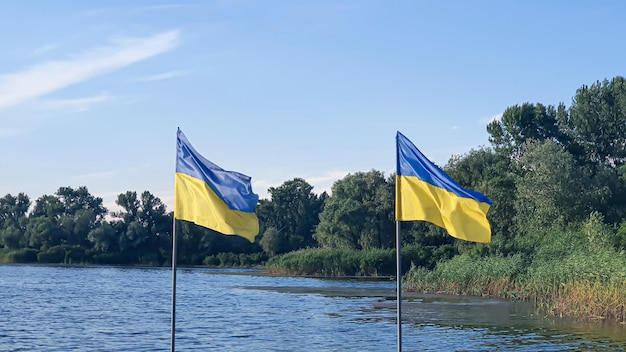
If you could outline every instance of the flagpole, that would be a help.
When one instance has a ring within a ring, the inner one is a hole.
[[[397,351],[400,352],[402,351],[402,318],[401,301],[402,283],[401,279],[402,275],[401,260],[401,242],[400,221],[396,221],[396,249],[397,271],[397,287],[396,289],[397,295],[396,299],[397,303]]]
[[[176,220],[177,219],[173,218],[172,244],[172,290],[171,313],[171,347],[170,351],[173,352],[175,351],[175,321],[176,299],[176,277],[177,247],[176,224]]]

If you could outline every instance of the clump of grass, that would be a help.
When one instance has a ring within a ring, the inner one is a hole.
[[[37,262],[37,251],[33,249],[27,249],[29,248],[11,250],[11,249],[4,248],[0,250],[0,263],[33,263]]]
[[[266,266],[269,273],[281,275],[300,275],[329,277],[350,276],[396,276],[396,249],[381,249],[363,250],[332,248],[308,248],[270,258]],[[402,248],[402,269],[405,274],[412,265],[423,266],[433,269],[437,260],[452,258],[456,253],[453,247],[448,245],[442,246],[422,246],[410,245]]]
[[[395,275],[395,250],[391,249],[379,249],[364,251],[345,249],[331,249],[309,248],[270,258],[266,266],[268,272],[272,274],[291,275],[300,275],[334,277],[347,276],[388,276]]]
[[[524,273],[524,261],[521,255],[515,255],[507,257],[480,257],[476,258],[469,255],[459,255],[448,261],[440,262],[433,272],[423,268],[414,268],[408,273],[405,286],[406,290],[428,293],[439,293],[463,295],[494,296],[505,298],[514,297],[517,277]]]
[[[626,292],[626,283],[601,283],[597,281],[577,281],[562,284],[554,298],[550,312],[556,314],[563,316],[584,317],[591,319],[596,319],[620,322],[624,322],[625,316],[626,297],[623,292]]]
[[[520,243],[514,245],[521,249],[517,254],[506,256],[500,255],[480,257],[465,253],[447,261],[439,262],[433,271],[422,268],[413,268],[407,275],[404,286],[408,290],[420,292],[471,295],[485,295],[502,298],[527,300],[535,303],[538,310],[547,315],[575,317],[584,320],[600,320],[619,322],[625,322],[626,298],[626,255],[610,246],[598,242],[597,238],[582,232],[558,232],[550,233],[540,238],[525,239]]]

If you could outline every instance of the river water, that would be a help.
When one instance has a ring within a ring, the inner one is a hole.
[[[179,269],[177,273],[176,319],[176,351],[397,351],[396,304],[394,298],[395,282],[272,277],[250,270]],[[18,265],[0,265],[0,351],[169,351],[171,328],[171,268],[67,267]],[[580,324],[536,317],[526,304],[464,297],[406,295],[407,300],[403,302],[402,348],[408,351],[626,351],[626,329],[622,326],[610,326],[599,324]]]

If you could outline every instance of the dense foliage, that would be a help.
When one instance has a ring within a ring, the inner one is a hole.
[[[493,240],[489,245],[458,241],[447,235],[445,230],[424,222],[402,222],[402,245],[407,267],[413,268],[408,276],[411,287],[417,290],[496,295],[525,298],[551,297],[555,299],[580,290],[576,296],[614,302],[605,312],[624,310],[624,298],[611,301],[614,297],[624,297],[626,236],[626,82],[622,76],[583,86],[577,90],[569,106],[526,102],[506,108],[501,117],[487,125],[490,145],[471,150],[466,155],[454,155],[442,168],[463,186],[485,194],[495,202],[488,215],[492,226]],[[376,170],[351,174],[335,182],[330,194],[317,194],[305,180],[296,177],[268,190],[271,198],[260,200],[257,209],[261,230],[254,244],[236,236],[224,236],[186,222],[178,222],[179,263],[196,265],[255,265],[269,260],[269,267],[278,272],[336,275],[388,275],[393,272],[395,237],[394,215],[395,177]],[[165,265],[171,258],[172,216],[158,198],[146,191],[141,194],[131,191],[119,195],[116,202],[121,210],[109,213],[100,200],[82,187],[60,187],[55,194],[42,196],[33,202],[23,193],[0,197],[0,261],[11,262],[134,264]],[[604,285],[607,296],[593,296],[598,285]]]
[[[53,195],[43,195],[33,203],[27,195],[21,193],[16,196],[9,194],[0,199],[0,261],[11,262],[122,264],[162,265],[170,263],[172,242],[172,214],[167,212],[165,206],[159,198],[146,191],[139,195],[134,190],[118,195],[116,203],[121,210],[111,213],[103,206],[102,199],[91,195],[86,187],[62,187]],[[224,252],[254,253],[259,251],[258,247],[239,237],[225,238],[221,235],[185,222],[179,222],[177,228],[180,249],[178,261],[182,264],[202,265],[206,257]],[[218,265],[245,265],[249,260],[244,256],[236,260],[217,260]],[[258,262],[266,258],[262,255],[255,255],[254,260]]]

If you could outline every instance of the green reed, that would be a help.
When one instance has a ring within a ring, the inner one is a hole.
[[[405,289],[418,292],[492,296],[501,298],[527,300],[535,303],[539,311],[546,315],[574,317],[587,320],[625,321],[626,291],[626,254],[606,245],[599,245],[590,242],[580,233],[561,232],[548,234],[534,240],[524,239],[523,243],[517,244],[519,251],[515,254],[483,256],[476,256],[466,253],[439,263],[433,271],[422,268],[413,268],[406,276]]]

